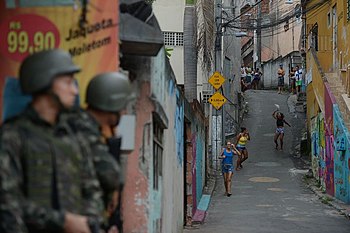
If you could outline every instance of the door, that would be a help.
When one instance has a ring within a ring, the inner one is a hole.
[[[332,32],[333,30],[332,36],[333,58],[333,71],[335,71],[338,67],[338,58],[337,41],[337,16],[336,5],[334,5],[332,9]]]

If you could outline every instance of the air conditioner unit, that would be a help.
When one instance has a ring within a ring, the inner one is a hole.
[[[285,3],[288,4],[293,4],[293,0],[286,0]]]

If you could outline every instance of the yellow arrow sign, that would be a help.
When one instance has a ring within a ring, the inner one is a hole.
[[[220,74],[221,73],[217,71],[209,78],[209,82],[217,91],[220,88],[225,81],[225,78]]]
[[[210,104],[212,104],[212,106],[218,110],[219,110],[222,106],[227,100],[221,93],[217,92],[213,94],[209,99]]]

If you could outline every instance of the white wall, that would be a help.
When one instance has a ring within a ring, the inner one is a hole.
[[[153,3],[153,10],[156,17],[160,26],[162,31],[183,32],[184,11],[185,5],[185,0],[158,0]],[[180,84],[184,84],[184,69],[183,46],[166,46],[166,48],[171,48],[175,49],[171,53],[170,62],[176,77],[177,83]]]
[[[237,95],[240,90],[240,83],[241,51],[241,38],[236,37],[231,34],[235,34],[235,30],[231,29],[227,29],[226,34],[229,34],[229,36],[224,36],[223,41],[223,62],[226,56],[230,61],[230,69],[225,71],[226,75],[226,83],[227,81],[226,87],[230,87],[225,93],[235,105],[238,103],[237,99]],[[230,115],[237,121],[236,117],[238,117],[238,111],[237,113],[238,108],[227,103],[226,105],[229,110]],[[225,11],[229,14],[229,18],[233,18],[241,13],[239,11],[240,7],[235,8],[236,11],[234,15],[232,14],[232,10],[229,9]],[[231,6],[232,0],[223,0],[223,6]],[[234,1],[237,6],[240,6],[240,2],[241,1]],[[229,126],[231,133],[233,130],[233,125]],[[231,78],[231,82],[229,85],[228,83]]]
[[[171,54],[170,61],[172,67],[177,81],[177,84],[184,84],[184,51],[182,46],[177,46],[172,48],[174,48],[174,49]],[[167,45],[166,47],[168,47]]]
[[[164,31],[170,31],[183,32],[184,9],[185,7],[185,0],[156,0],[153,4],[153,10],[163,32]]]
[[[184,208],[184,166],[183,162],[184,158],[184,112],[183,97],[180,93],[175,81],[172,69],[166,59],[165,53],[159,53],[152,61],[151,70],[152,79],[151,81],[152,95],[160,105],[166,115],[168,125],[164,132],[163,153],[161,187],[161,193],[151,190],[149,203],[151,207],[149,211],[150,219],[157,219],[161,214],[161,223],[162,232],[167,233],[173,233],[182,232],[184,219],[183,206]],[[158,232],[154,230],[153,232]]]
[[[301,32],[302,22],[301,18],[298,20],[294,17],[289,20],[289,30],[285,31],[284,29],[285,23],[282,23],[274,27],[269,28],[262,30],[262,55],[263,61],[272,59],[273,60],[281,56],[284,57],[294,51],[298,51]],[[297,4],[300,4],[300,0],[294,0],[292,4],[286,4],[284,0],[273,1],[273,2],[270,6],[270,17],[270,21],[263,21],[263,23],[270,23],[279,20],[288,14],[288,15],[295,11],[293,10]]]

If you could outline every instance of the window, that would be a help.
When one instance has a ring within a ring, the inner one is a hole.
[[[313,28],[311,32],[311,45],[317,52],[318,50],[318,25],[316,24]]]
[[[172,46],[183,46],[183,33],[181,32],[163,32],[164,40],[165,45]]]
[[[163,138],[164,128],[160,122],[160,120],[154,114],[153,121],[153,172],[154,170],[153,177],[153,188],[156,190],[160,189],[159,188],[159,179],[162,175],[162,167],[163,147]]]
[[[213,94],[207,93],[206,94],[203,90],[203,101],[202,99],[203,103],[209,103],[209,100],[212,95]]]
[[[327,26],[330,27],[331,25],[331,14],[332,13],[328,12],[327,17]]]
[[[350,0],[347,0],[347,19],[349,22],[350,18]]]

